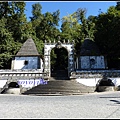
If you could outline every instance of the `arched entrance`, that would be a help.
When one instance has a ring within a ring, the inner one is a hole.
[[[8,84],[8,88],[20,88],[20,87],[17,82],[12,82]]]
[[[51,77],[53,77],[57,79],[60,79],[58,78],[63,79],[61,78],[65,79],[68,79],[68,50],[67,52],[66,48],[62,47],[60,48],[56,48],[56,47],[52,49],[51,52],[51,56],[50,54],[51,60],[50,59],[51,67]]]
[[[67,63],[67,69],[68,77],[70,77],[70,74],[73,70],[74,72],[74,44],[72,43],[67,42],[69,43],[62,43],[59,41],[56,43],[50,43],[52,42],[48,43],[45,43],[44,46],[44,72],[47,73],[47,77],[50,78],[51,76],[51,58],[50,57],[52,49],[56,49],[56,52],[62,50],[66,49],[67,53],[68,61],[67,60],[68,65]]]

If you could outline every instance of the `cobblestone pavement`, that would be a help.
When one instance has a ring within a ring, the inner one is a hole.
[[[41,118],[39,119],[46,118],[52,119],[55,118],[81,118],[79,119],[88,118],[120,118],[120,91],[116,91],[112,92],[109,92],[93,93],[81,95],[65,96],[33,96],[25,95],[5,94],[0,94],[0,118]]]

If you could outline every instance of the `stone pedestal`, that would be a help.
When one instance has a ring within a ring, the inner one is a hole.
[[[114,86],[98,86],[97,90],[98,89],[97,91],[99,92],[110,91],[115,91]]]
[[[20,94],[20,88],[8,88],[5,92],[5,94]]]

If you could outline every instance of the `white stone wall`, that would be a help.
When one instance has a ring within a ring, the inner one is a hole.
[[[25,88],[31,88],[38,85],[42,84],[46,85],[44,84],[47,84],[47,81],[44,80],[40,78],[41,79],[31,79],[27,80],[29,79],[24,80],[20,79],[22,80],[18,80],[18,84]]]
[[[40,80],[42,79],[25,79],[27,80],[23,79],[25,80],[20,79],[19,81],[18,79],[19,83],[18,84],[23,86],[21,87],[23,87],[27,88],[36,86],[40,84],[47,84],[47,82],[44,83]],[[96,86],[96,85],[101,78],[97,77],[99,78],[77,78],[76,80],[77,82],[87,86]],[[116,77],[112,78],[108,78],[111,79],[115,86],[120,86],[120,78],[114,78]],[[0,80],[0,88],[4,88],[2,87],[6,84],[7,80]]]
[[[100,80],[102,78],[77,78],[76,80],[77,82],[87,86],[96,86],[96,85],[99,79]]]
[[[78,78],[75,80],[79,83],[83,84],[87,86],[96,86],[96,85],[101,78]],[[120,78],[114,77],[115,78],[110,77],[109,79],[111,79],[115,86],[120,86]]]
[[[46,85],[44,84],[48,84],[46,83],[48,82],[43,79],[42,78],[38,79],[20,79],[18,80],[18,84],[25,88],[31,88],[38,85],[42,84]],[[7,81],[8,80],[0,80],[0,88],[3,88]]]
[[[3,88],[7,81],[8,80],[0,80],[0,88]]]
[[[42,84],[42,81],[40,81],[44,79],[42,79],[43,77],[43,71],[40,69],[31,69],[33,70],[29,69],[30,70],[26,69],[21,69],[13,70],[7,69],[5,70],[0,70],[0,88],[4,88],[3,87],[6,83],[7,82],[8,84],[8,80],[10,82],[14,82],[12,81],[17,82],[17,80],[20,84],[21,85],[24,87],[29,87],[33,86],[31,87],[38,85],[38,84]]]
[[[41,59],[39,62],[38,59],[39,61],[38,57],[15,57],[15,60],[13,60],[12,65],[12,69],[40,69],[38,68],[42,69],[44,69],[39,67],[44,67],[41,65],[43,64]],[[28,64],[25,65],[25,61],[28,61]],[[39,65],[40,65],[41,66],[39,66]]]

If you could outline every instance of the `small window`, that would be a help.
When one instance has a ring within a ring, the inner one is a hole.
[[[95,64],[95,60],[93,58],[91,59],[90,60],[91,65],[94,65]]]
[[[26,59],[24,62],[24,65],[28,65],[28,61]]]

